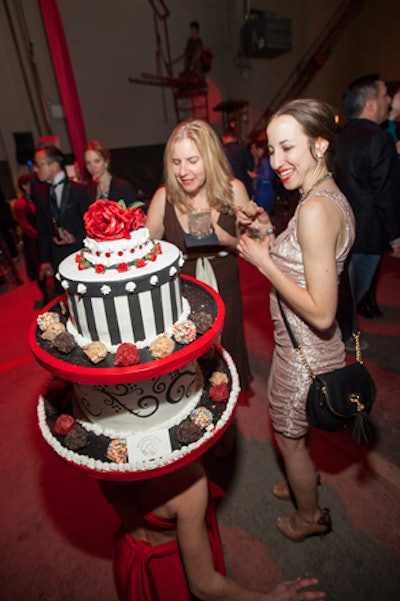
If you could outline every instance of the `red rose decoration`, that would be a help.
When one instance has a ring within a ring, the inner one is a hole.
[[[227,400],[229,396],[229,392],[226,383],[222,383],[218,384],[211,387],[209,391],[211,399],[215,402],[222,402]]]
[[[127,271],[129,267],[127,263],[119,263],[117,267],[117,271],[121,273]]]
[[[146,219],[144,212],[137,206],[133,207],[130,207],[125,210],[128,215],[130,220],[130,230],[133,231],[138,229],[144,226]]]
[[[148,254],[148,260],[154,262],[157,258],[157,254],[153,252]]]
[[[90,237],[99,240],[113,240],[130,237],[131,226],[133,221],[132,213],[132,209],[127,210],[118,203],[113,201],[100,199],[91,205],[84,216],[84,221],[87,234]]]
[[[95,271],[97,274],[101,274],[105,272],[105,268],[104,265],[100,264],[96,264],[98,265],[95,265]]]
[[[136,265],[138,268],[143,267],[147,266],[146,265],[146,260],[145,262],[144,258],[141,258],[137,260]]]

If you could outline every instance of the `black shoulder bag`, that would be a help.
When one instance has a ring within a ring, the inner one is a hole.
[[[298,352],[301,361],[312,379],[306,405],[307,420],[311,426],[327,431],[336,431],[349,426],[353,426],[352,438],[358,443],[368,442],[370,436],[369,415],[376,397],[376,388],[373,380],[362,360],[360,344],[360,333],[356,314],[354,309],[353,318],[353,337],[355,341],[356,357],[356,363],[344,367],[330,372],[315,375],[291,329],[283,309],[278,293],[277,298],[282,317],[294,348]]]

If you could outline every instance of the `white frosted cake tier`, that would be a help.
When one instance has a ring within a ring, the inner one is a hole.
[[[68,296],[68,305],[70,317],[66,327],[74,336],[77,343],[81,346],[93,341],[102,341],[110,352],[115,352],[119,345],[124,342],[135,343],[139,349],[146,347],[162,333],[171,331],[174,323],[187,318],[190,308],[186,300],[182,299],[179,273],[184,261],[181,252],[175,245],[165,242],[159,242],[160,252],[150,261],[142,267],[120,272],[116,269],[108,269],[103,273],[98,273],[92,268],[81,270],[78,266],[75,253],[62,261],[59,267],[58,279]]]
[[[84,240],[84,247],[81,252],[83,259],[88,261],[92,265],[101,265],[108,269],[114,266],[127,264],[132,268],[131,264],[150,255],[154,250],[154,242],[150,240],[148,228],[143,227],[130,232],[130,237],[107,241],[97,240],[87,237]]]
[[[119,432],[117,436],[108,434],[108,422],[102,426],[91,423],[88,419],[76,418],[73,430],[80,428],[79,436],[83,434],[83,439],[76,449],[67,440],[69,435],[57,434],[54,429],[56,420],[63,414],[73,412],[76,417],[75,407],[77,402],[74,393],[69,397],[71,402],[65,402],[65,393],[61,388],[60,393],[48,392],[48,396],[39,398],[38,411],[39,425],[44,438],[57,454],[71,465],[93,475],[108,479],[121,480],[131,480],[160,475],[185,463],[193,460],[206,450],[222,435],[232,418],[240,389],[236,368],[229,354],[217,345],[217,354],[212,362],[211,372],[206,362],[199,362],[199,368],[202,373],[203,387],[198,396],[198,391],[192,393],[188,378],[184,390],[182,399],[173,415],[166,417],[166,422],[162,424],[161,413],[159,425],[150,426],[149,417],[144,418],[148,430],[137,424],[138,431],[133,431],[126,434]],[[215,402],[211,399],[209,377],[214,370],[225,372],[228,377],[228,396],[224,402]],[[194,439],[180,440],[178,433],[180,428],[192,420],[192,416],[196,411],[209,414],[211,420],[199,427],[199,433]],[[113,396],[118,390],[118,386],[111,386]],[[114,446],[110,457],[110,445]],[[119,450],[122,456],[119,461]]]
[[[83,424],[87,430],[113,437],[125,436],[142,433],[161,428],[169,428],[181,422],[198,402],[203,390],[204,382],[198,363],[194,361],[168,373],[151,379],[138,382],[112,385],[92,385],[74,384],[75,410],[75,416],[79,423]]]

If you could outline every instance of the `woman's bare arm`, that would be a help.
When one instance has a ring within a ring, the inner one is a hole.
[[[191,592],[197,597],[205,601],[294,601],[301,598],[305,601],[320,600],[325,599],[325,594],[321,591],[314,591],[302,592],[302,597],[299,597],[299,592],[305,587],[317,585],[317,579],[300,579],[290,582],[281,583],[268,594],[259,592],[251,591],[240,586],[233,581],[216,571],[213,565],[212,556],[206,528],[205,517],[208,501],[208,488],[206,475],[202,467],[197,464],[198,476],[184,492],[173,500],[177,514],[178,540]]]
[[[329,200],[325,202],[317,197],[312,198],[300,209],[298,219],[298,237],[303,256],[306,284],[306,288],[301,287],[287,277],[275,264],[272,260],[269,253],[270,241],[269,236],[262,244],[258,244],[244,235],[238,245],[238,250],[241,255],[255,265],[267,278],[300,317],[315,327],[322,330],[329,328],[335,318],[337,303],[338,285],[335,259],[337,243],[342,224],[338,211]]]

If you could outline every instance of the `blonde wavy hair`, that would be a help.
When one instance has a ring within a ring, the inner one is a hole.
[[[167,201],[185,213],[193,211],[193,203],[190,197],[181,186],[174,174],[173,153],[176,142],[187,138],[193,141],[204,163],[206,178],[205,185],[210,206],[222,213],[235,214],[232,182],[233,174],[221,142],[211,126],[199,119],[183,121],[172,131],[167,143],[164,154],[164,178]]]

